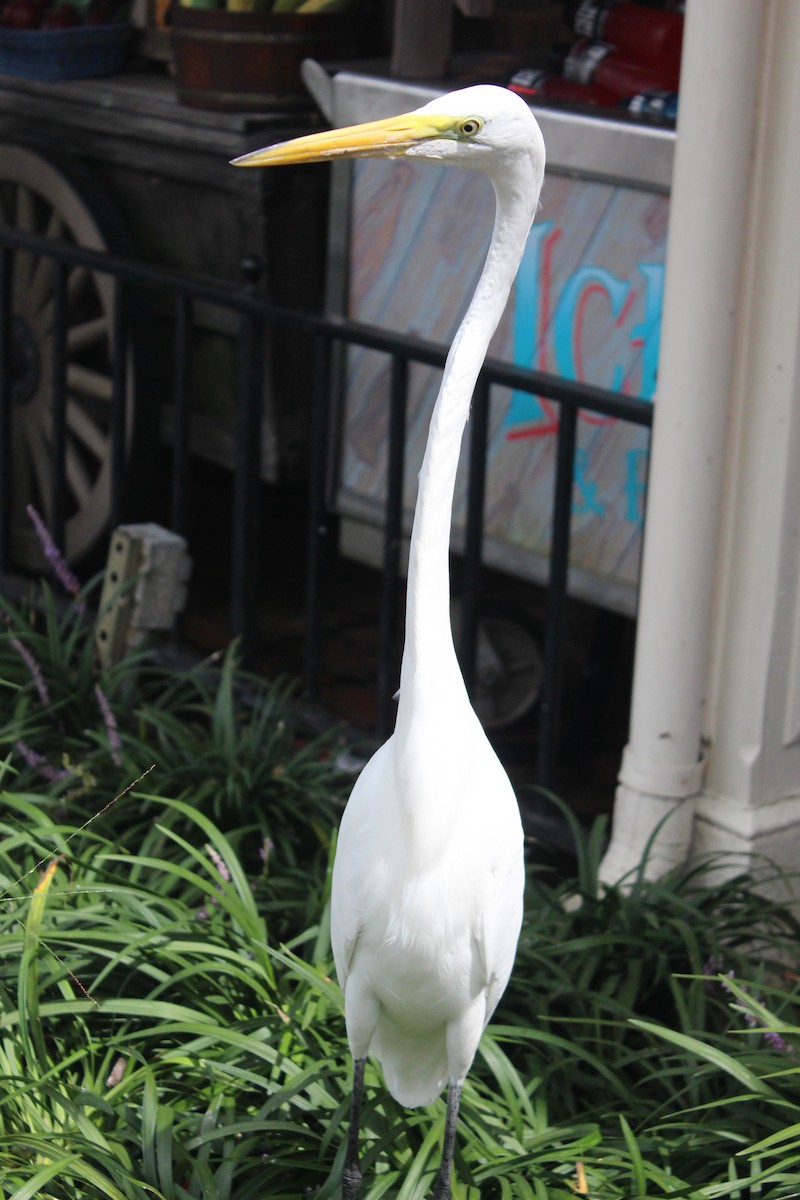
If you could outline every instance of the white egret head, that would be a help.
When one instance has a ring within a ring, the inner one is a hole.
[[[289,164],[359,157],[411,157],[437,160],[484,171],[495,177],[509,160],[527,157],[540,181],[544,170],[545,149],[539,126],[525,101],[507,89],[490,85],[478,85],[447,94],[411,112],[390,118],[301,137],[246,154],[233,160],[233,165],[251,167]]]

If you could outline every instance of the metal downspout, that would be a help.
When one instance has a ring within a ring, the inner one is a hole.
[[[694,801],[703,784],[702,734],[730,393],[737,343],[738,288],[751,176],[763,25],[771,4],[755,0],[688,0],[668,243],[660,364],[652,448],[630,730],[619,776],[611,842],[601,867],[601,879],[612,884],[639,867],[646,853],[645,874],[653,878],[686,859],[691,843]]]

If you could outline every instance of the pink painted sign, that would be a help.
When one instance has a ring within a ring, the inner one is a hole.
[[[490,350],[493,356],[651,399],[656,385],[668,202],[666,195],[552,173],[546,180],[541,206],[507,311]],[[353,190],[349,310],[355,318],[449,343],[480,273],[492,222],[492,186],[480,176],[400,161],[358,163]],[[634,607],[638,575],[648,432],[619,422],[581,413],[576,462],[570,585],[574,593],[627,612]],[[540,397],[496,388],[492,390],[487,485],[485,559],[531,580],[544,578],[549,547],[557,406]],[[389,361],[373,351],[352,351],[348,361],[337,503],[344,514],[378,523],[385,494]],[[412,368],[404,500],[410,517],[432,404],[438,387],[439,372],[417,366]],[[456,541],[464,518],[464,478],[457,485],[454,530]]]

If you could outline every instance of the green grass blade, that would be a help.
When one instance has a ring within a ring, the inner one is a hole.
[[[777,1099],[777,1093],[771,1087],[744,1064],[718,1048],[682,1033],[632,1017],[629,1024],[673,1044],[690,1053],[707,1061],[719,1069],[737,1080],[752,1092]]]
[[[629,1124],[624,1115],[620,1114],[619,1119],[625,1141],[631,1160],[631,1168],[634,1191],[634,1195],[638,1198],[647,1196],[647,1180],[645,1166],[637,1141]]]

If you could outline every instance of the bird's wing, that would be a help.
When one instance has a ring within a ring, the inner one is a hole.
[[[474,932],[485,980],[486,998],[486,1021],[488,1022],[506,986],[513,966],[522,918],[524,882],[523,837],[515,798],[513,808],[509,807],[507,819],[495,823],[487,852],[487,872],[485,876],[484,893],[477,917]]]
[[[341,821],[333,870],[331,901],[331,940],[338,981],[344,989],[369,903],[368,875],[376,856],[376,831],[381,831],[381,817],[386,815],[385,800],[391,785],[391,772],[387,766],[388,751],[385,743],[366,764],[355,784]]]
[[[352,889],[346,885],[344,878],[345,868],[339,851],[337,853],[338,872],[335,867],[331,898],[331,940],[337,978],[342,989],[344,989],[361,929],[361,916],[352,902]]]
[[[496,902],[486,908],[480,916],[476,936],[485,979],[486,1008],[485,1022],[489,1021],[507,985],[515,957],[522,915],[522,887],[519,881],[501,880],[495,876],[493,886],[496,890]]]

